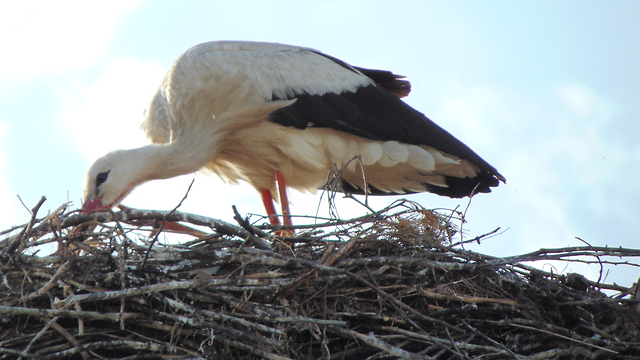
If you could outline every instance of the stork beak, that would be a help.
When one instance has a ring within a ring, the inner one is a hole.
[[[101,201],[103,197],[95,197],[97,198],[87,200],[83,203],[82,210],[83,213],[89,213],[101,211],[107,211],[108,209],[107,207],[103,205]]]

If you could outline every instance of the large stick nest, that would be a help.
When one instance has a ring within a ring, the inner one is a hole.
[[[459,234],[451,214],[427,210],[405,201],[366,217],[346,221],[334,220],[296,229],[296,237],[278,237],[273,229],[254,226],[238,216],[238,225],[187,213],[132,210],[88,215],[64,214],[63,207],[43,219],[36,216],[40,204],[34,208],[30,223],[1,232],[0,359],[238,359],[636,359],[640,357],[640,306],[636,289],[590,281],[578,274],[561,275],[545,272],[525,263],[556,260],[630,265],[640,250],[589,246],[542,250],[505,259],[465,250],[462,242],[453,243]],[[189,238],[178,244],[163,244],[168,221],[204,227],[209,235]]]

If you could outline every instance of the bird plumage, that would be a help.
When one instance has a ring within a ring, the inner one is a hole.
[[[468,196],[478,192],[487,192],[505,178],[495,169],[460,141],[400,99],[411,91],[409,82],[388,71],[358,68],[312,49],[271,43],[222,41],[200,44],[190,49],[176,60],[150,103],[143,128],[154,144],[139,149],[115,151],[98,160],[89,172],[84,203],[99,200],[102,207],[113,207],[136,186],[151,179],[171,177],[203,169],[213,172],[230,182],[245,180],[259,190],[265,189],[276,198],[275,171],[281,172],[289,186],[304,191],[313,191],[324,186],[330,169],[342,169],[340,180],[345,190],[357,193],[396,194],[428,191],[452,197]],[[96,175],[108,172],[106,182],[96,187]],[[117,168],[126,168],[133,173],[126,175]],[[126,184],[112,185],[123,180]]]

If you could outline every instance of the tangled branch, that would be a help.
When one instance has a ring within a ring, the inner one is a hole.
[[[29,223],[4,231],[0,246],[2,288],[0,295],[0,359],[123,358],[163,356],[175,359],[248,358],[281,359],[317,358],[330,359],[400,358],[405,359],[626,359],[640,356],[640,303],[637,288],[591,281],[578,274],[549,273],[535,267],[536,263],[554,260],[636,267],[640,249],[581,246],[540,250],[516,256],[495,257],[463,249],[452,240],[459,231],[451,220],[455,213],[429,210],[404,200],[373,214],[349,220],[313,219],[313,224],[296,226],[296,236],[283,238],[275,235],[278,229],[242,218],[236,211],[237,225],[189,213],[128,209],[114,213],[66,214],[63,206],[47,217],[37,218],[38,204]],[[163,243],[158,232],[181,228],[185,240],[175,244]]]

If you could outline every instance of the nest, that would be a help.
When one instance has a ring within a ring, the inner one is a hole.
[[[591,281],[578,274],[557,275],[528,265],[532,261],[564,260],[619,265],[640,254],[640,250],[589,246],[542,250],[508,258],[494,257],[467,250],[458,239],[457,213],[427,210],[403,200],[379,212],[352,220],[316,220],[314,226],[299,226],[295,236],[279,236],[283,231],[253,224],[237,215],[238,225],[188,213],[133,210],[86,215],[64,212],[64,206],[45,218],[38,218],[36,205],[30,223],[1,232],[0,359],[448,359],[637,359],[640,355],[640,307],[637,289]],[[185,230],[195,235],[177,244],[162,244],[163,228],[178,222],[208,230]],[[40,256],[48,245],[52,250]]]

